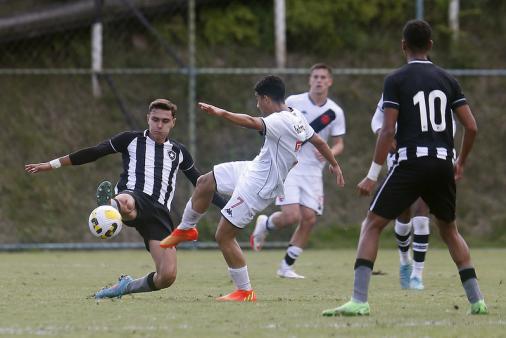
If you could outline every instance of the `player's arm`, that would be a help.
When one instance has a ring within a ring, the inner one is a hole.
[[[112,146],[110,141],[106,141],[93,147],[85,148],[64,156],[51,160],[51,161],[33,164],[25,164],[25,171],[31,174],[47,171],[53,170],[58,168],[62,166],[79,165],[95,161],[99,158],[104,156],[116,152]]]
[[[205,103],[200,102],[198,105],[199,108],[210,115],[220,117],[225,119],[235,124],[243,127],[260,131],[264,131],[264,125],[260,117],[253,117],[249,115],[230,112],[221,108]]]
[[[339,155],[343,152],[344,148],[344,140],[342,136],[333,136],[331,140],[332,145],[330,148],[332,153],[334,157]],[[325,161],[325,159],[321,153],[317,150],[315,150],[316,155],[319,161]]]
[[[331,138],[332,146],[330,147],[332,154],[335,156],[333,157],[340,155],[344,150],[344,140],[342,136],[334,136]]]
[[[192,186],[196,186],[198,178],[203,174],[193,165],[192,167],[187,170],[183,170],[184,175],[186,176],[189,181],[194,185]],[[225,206],[227,202],[222,196],[215,192],[213,196],[213,198],[212,203],[221,209]]]
[[[335,158],[330,148],[326,142],[316,133],[315,132],[311,138],[308,141],[315,146],[318,151],[320,152],[330,165],[329,169],[336,177],[336,181],[339,187],[344,186],[344,178],[341,171],[340,167]]]
[[[470,109],[469,105],[465,104],[454,109],[454,113],[456,114],[458,119],[463,126],[464,127],[464,131],[460,148],[460,152],[455,164],[455,180],[462,179],[464,167],[466,163],[467,158],[472,148],[477,132],[477,124],[475,119]]]
[[[373,161],[370,169],[367,175],[357,186],[360,195],[370,195],[376,184],[381,168],[387,157],[389,149],[390,149],[395,137],[395,127],[399,111],[396,108],[384,108],[384,116],[382,126],[380,130],[375,149]]]

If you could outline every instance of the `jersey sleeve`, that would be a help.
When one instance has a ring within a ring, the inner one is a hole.
[[[72,165],[80,165],[92,162],[104,156],[114,153],[123,151],[134,137],[135,137],[135,133],[131,132],[125,132],[117,135],[108,140],[106,140],[95,146],[87,148],[82,149],[69,154],[70,162],[71,160]]]
[[[383,105],[383,96],[382,96],[379,101],[377,105],[376,109],[371,121],[371,126],[372,132],[376,134],[382,127],[384,114]]]
[[[464,95],[461,87],[459,83],[456,79],[452,78],[452,83],[454,95],[453,100],[450,104],[450,106],[452,110],[467,104],[467,101]]]
[[[123,132],[118,134],[114,136],[108,141],[115,153],[116,152],[122,152],[126,151],[127,148],[131,141],[137,136],[138,132],[126,131],[128,132]]]
[[[282,122],[280,118],[278,113],[273,113],[266,117],[261,117],[261,119],[264,125],[264,130],[262,134],[267,137],[274,138],[278,138],[280,134],[282,125]]]
[[[343,111],[341,108],[337,107],[339,109],[335,109],[335,113],[336,117],[334,121],[332,121],[331,126],[330,135],[334,137],[344,135],[346,132],[346,125],[345,116]]]
[[[390,75],[385,78],[383,92],[383,109],[390,108],[399,109],[400,105],[400,100],[399,89],[397,83],[394,76]]]
[[[180,165],[180,168],[183,172],[188,170],[194,167],[194,161],[190,153],[183,144],[179,144],[180,149],[183,156],[183,159]]]

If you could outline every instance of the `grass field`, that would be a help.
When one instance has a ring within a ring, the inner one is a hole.
[[[487,316],[470,316],[466,314],[469,307],[456,270],[446,250],[435,249],[428,252],[425,275],[426,290],[419,292],[401,290],[398,285],[398,259],[395,250],[382,250],[376,263],[370,291],[371,316],[360,318],[325,318],[320,315],[322,310],[345,302],[351,294],[353,274],[354,250],[307,250],[297,264],[297,272],[306,275],[306,280],[286,280],[275,277],[276,266],[283,255],[283,251],[247,252],[250,275],[258,297],[257,303],[217,303],[215,297],[233,290],[220,251],[178,251],[178,279],[174,286],[169,289],[155,293],[126,296],[118,300],[105,300],[98,302],[87,297],[104,285],[112,282],[123,272],[137,277],[152,270],[150,257],[143,251],[63,252],[37,252],[0,254],[1,287],[0,292],[0,336],[127,337],[336,337],[344,336],[365,337],[506,337],[506,278],[506,249],[477,249],[472,252],[481,286],[491,313]]]

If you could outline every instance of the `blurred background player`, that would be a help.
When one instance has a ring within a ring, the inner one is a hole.
[[[100,184],[97,193],[97,201],[98,205],[109,204],[119,210],[125,225],[135,227],[144,240],[145,246],[150,253],[154,262],[156,271],[137,279],[124,275],[120,277],[118,283],[110,287],[99,290],[95,295],[96,299],[119,297],[126,294],[154,291],[169,287],[175,282],[177,269],[175,249],[165,250],[160,248],[160,240],[171,233],[173,225],[170,215],[171,204],[175,191],[177,174],[180,169],[195,186],[200,173],[195,167],[192,157],[183,145],[169,138],[169,133],[175,125],[177,106],[168,100],[158,99],[150,103],[147,115],[148,129],[143,131],[125,131],[93,147],[83,149],[45,163],[27,164],[24,169],[31,174],[57,169],[62,166],[80,165],[94,161],[104,156],[115,153],[121,153],[123,160],[123,171],[115,188],[116,195],[113,197],[111,184],[107,181]],[[222,208],[226,201],[215,195],[215,202]]]
[[[266,138],[259,154],[252,161],[230,162],[216,165],[212,171],[199,178],[196,188],[184,211],[181,223],[173,233],[161,242],[161,246],[170,248],[183,241],[197,239],[195,228],[197,223],[208,208],[213,194],[216,190],[232,196],[221,212],[222,216],[216,232],[216,239],[228,266],[230,276],[236,288],[234,292],[218,298],[219,301],[256,301],[256,296],[251,286],[244,255],[236,240],[237,234],[252,221],[256,214],[272,203],[277,195],[283,194],[283,183],[289,171],[297,161],[296,155],[304,142],[309,141],[319,150],[330,164],[329,170],[336,176],[337,185],[343,186],[344,182],[340,168],[326,142],[317,135],[298,110],[289,108],[284,104],[285,86],[279,77],[269,75],[258,82],[255,87],[255,94],[258,108],[265,117],[254,117],[244,114],[237,114],[200,102],[199,107],[210,115],[223,118],[237,125],[259,131]]]
[[[260,251],[265,241],[268,232],[286,227],[290,225],[298,224],[290,240],[289,245],[277,271],[277,275],[284,278],[305,278],[293,270],[294,263],[299,258],[307,244],[311,233],[316,223],[317,217],[322,215],[324,203],[324,197],[322,171],[325,165],[325,159],[319,151],[311,144],[305,143],[297,155],[298,164],[291,169],[284,183],[284,195],[278,196],[275,204],[281,206],[281,211],[275,212],[269,216],[261,215],[257,218],[254,231],[250,238],[251,247],[255,251]],[[344,148],[343,136],[346,131],[344,114],[342,109],[328,97],[328,91],[332,84],[332,71],[330,67],[321,63],[311,66],[309,80],[309,91],[301,94],[289,96],[286,100],[286,105],[302,112],[305,118],[319,135],[326,142],[331,138],[331,150],[333,157],[341,154]]]
[[[398,216],[420,197],[426,202],[435,218],[442,238],[447,245],[452,258],[458,269],[461,281],[470,305],[470,314],[487,314],[488,310],[478,284],[476,273],[471,261],[469,248],[457,228],[455,219],[456,181],[462,178],[465,164],[474,142],[477,131],[476,122],[458,82],[447,72],[427,59],[433,44],[431,37],[432,30],[429,24],[422,20],[412,20],[407,22],[403,29],[402,49],[408,63],[387,76],[384,81],[383,98],[384,120],[376,146],[373,161],[367,176],[357,185],[361,195],[369,195],[375,187],[382,166],[395,137],[396,143],[396,162],[375,194],[365,220],[362,224],[354,269],[354,281],[353,294],[350,301],[336,308],[323,311],[323,316],[350,315],[369,315],[368,290],[371,276],[378,249],[380,234],[387,224]],[[453,164],[454,144],[452,116],[455,112],[464,129],[459,157]]]
[[[399,274],[401,288],[420,290],[424,289],[423,280],[423,272],[425,259],[428,248],[428,243],[430,231],[429,222],[429,209],[425,202],[419,197],[413,205],[404,211],[395,221],[395,225],[394,229],[397,242],[400,260]],[[371,127],[373,132],[378,135],[382,127],[384,115],[383,106],[383,96],[382,96],[371,121]],[[395,162],[395,141],[387,157],[387,167],[389,172]],[[411,233],[413,230],[413,237],[412,245],[413,255],[412,261],[409,250],[411,245]]]

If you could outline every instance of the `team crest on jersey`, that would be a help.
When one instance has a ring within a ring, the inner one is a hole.
[[[176,153],[172,150],[169,150],[168,149],[167,154],[171,160],[172,161],[174,161],[176,157]]]

